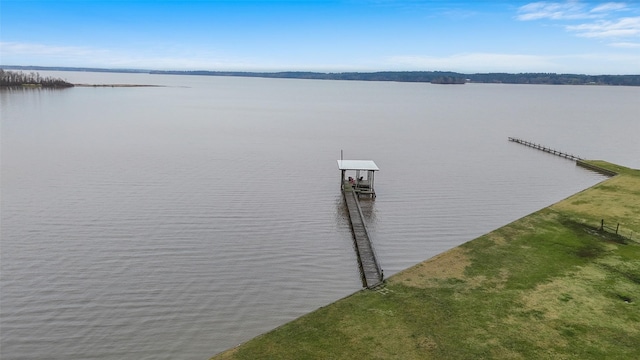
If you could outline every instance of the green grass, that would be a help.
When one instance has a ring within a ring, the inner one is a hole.
[[[601,218],[617,223],[630,232],[640,233],[640,172],[597,161],[598,166],[615,169],[619,175],[571,197],[395,275],[389,279],[383,289],[376,291],[364,290],[300,318],[215,357],[213,359],[480,359],[484,358],[515,359],[627,359],[640,357],[640,250],[640,245],[635,241],[625,240],[614,234],[598,231]]]

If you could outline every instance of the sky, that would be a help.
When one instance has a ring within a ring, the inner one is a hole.
[[[590,74],[640,74],[640,0],[614,1],[573,0],[559,1],[453,0],[312,0],[308,1],[282,0],[183,0],[0,0],[0,65],[88,67],[127,69],[175,70],[364,72],[377,71],[453,71],[465,73],[498,72],[544,72]]]

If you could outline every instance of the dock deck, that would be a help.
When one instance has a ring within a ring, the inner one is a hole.
[[[364,221],[358,198],[358,194],[349,188],[345,188],[343,192],[344,198],[347,206],[353,235],[354,243],[359,265],[363,286],[370,289],[375,287],[381,284],[383,280],[383,275],[375,254],[372,243],[369,237]]]

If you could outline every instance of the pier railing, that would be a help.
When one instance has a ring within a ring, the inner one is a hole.
[[[383,280],[383,276],[382,269],[379,263],[377,254],[372,240],[365,225],[363,228],[366,235],[367,239],[369,239],[369,245],[371,249],[373,256],[373,260],[378,273],[378,277],[380,282],[384,281]],[[354,194],[356,202],[355,201],[359,215],[363,224],[365,224],[365,220],[358,198],[358,196]]]
[[[576,162],[576,165],[580,166],[607,176],[612,177],[617,175],[617,173],[611,170],[603,168],[588,162],[584,159],[578,156],[564,152],[554,149],[538,144],[517,138],[509,137],[508,139],[509,141],[524,145],[532,148],[546,152],[550,154],[562,157]]]
[[[578,156],[561,151],[554,149],[538,144],[517,138],[509,137],[509,141],[514,142],[536,149],[558,156],[566,158],[574,161],[585,160]]]
[[[343,193],[353,235],[354,247],[358,261],[358,265],[363,286],[370,289],[376,288],[383,283],[383,273],[378,261],[373,244],[370,238],[366,227],[362,210],[359,203],[358,196],[355,192],[344,189]]]

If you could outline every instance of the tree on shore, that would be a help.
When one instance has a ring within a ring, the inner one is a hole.
[[[40,76],[40,74],[33,72],[27,74],[22,72],[7,71],[0,68],[0,87],[15,87],[30,86],[50,88],[64,88],[73,87],[74,85],[58,78]]]

